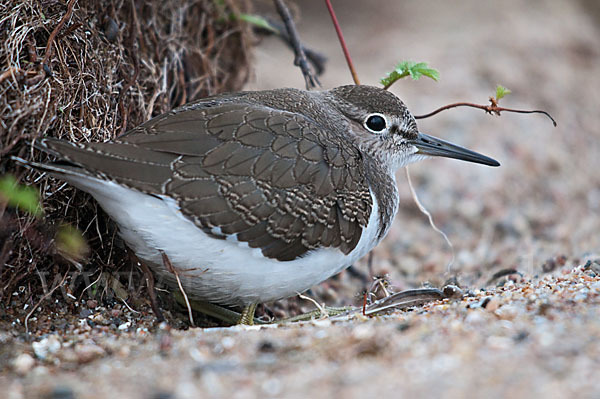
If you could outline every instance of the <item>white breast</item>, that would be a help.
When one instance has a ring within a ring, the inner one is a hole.
[[[197,227],[180,212],[175,201],[167,197],[158,198],[109,182],[93,178],[72,176],[68,179],[77,187],[92,194],[102,207],[120,227],[120,234],[134,252],[154,270],[159,279],[163,278],[175,287],[175,278],[163,265],[160,250],[164,251],[176,269],[188,296],[207,301],[228,305],[245,305],[251,303],[266,302],[291,296],[304,291],[348,267],[371,250],[378,242],[379,220],[377,203],[371,192],[374,204],[368,223],[355,249],[347,255],[336,249],[330,248],[315,250],[296,260],[283,262],[263,257],[259,249],[249,248],[247,244],[236,240],[221,240],[210,237]]]

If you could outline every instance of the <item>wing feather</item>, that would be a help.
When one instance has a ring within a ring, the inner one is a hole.
[[[89,172],[151,194],[172,196],[177,202],[183,214],[210,235],[220,239],[233,235],[238,241],[247,242],[250,247],[260,248],[265,256],[281,260],[293,260],[316,248],[335,247],[348,254],[355,247],[368,220],[372,207],[372,201],[357,148],[322,139],[328,137],[318,124],[302,116],[244,101],[217,103],[207,100],[206,107],[200,102],[152,119],[113,142],[75,145],[58,140],[47,139],[44,144],[54,153]]]

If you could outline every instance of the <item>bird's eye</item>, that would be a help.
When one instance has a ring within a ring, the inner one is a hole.
[[[385,130],[387,126],[386,121],[386,120],[382,115],[378,114],[371,114],[373,115],[368,116],[365,122],[365,127],[370,131],[374,133],[379,133]]]

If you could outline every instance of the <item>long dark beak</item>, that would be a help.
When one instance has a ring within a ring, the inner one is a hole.
[[[419,136],[411,142],[418,150],[418,154],[451,158],[492,166],[500,166],[500,162],[481,154],[456,145],[426,134],[419,133]]]

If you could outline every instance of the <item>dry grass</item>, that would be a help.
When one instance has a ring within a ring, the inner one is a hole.
[[[191,100],[217,92],[239,90],[249,75],[249,47],[253,36],[246,25],[235,20],[232,15],[248,11],[249,1],[172,0],[160,1],[124,0],[94,1],[32,1],[10,0],[0,6],[0,175],[10,173],[18,175],[23,182],[34,183],[39,187],[44,201],[45,215],[43,222],[0,205],[0,317],[7,321],[6,310],[30,307],[62,281],[61,291],[68,297],[77,297],[107,270],[114,272],[129,264],[115,234],[115,229],[89,197],[60,182],[46,179],[18,168],[10,159],[11,155],[32,159],[42,157],[29,144],[33,139],[43,136],[61,137],[73,141],[106,141],[152,117]],[[59,221],[77,225],[83,231],[91,250],[86,267],[81,268],[57,255],[54,238]],[[122,280],[129,290],[139,290],[142,278],[131,278],[137,271],[126,272],[129,282]]]

